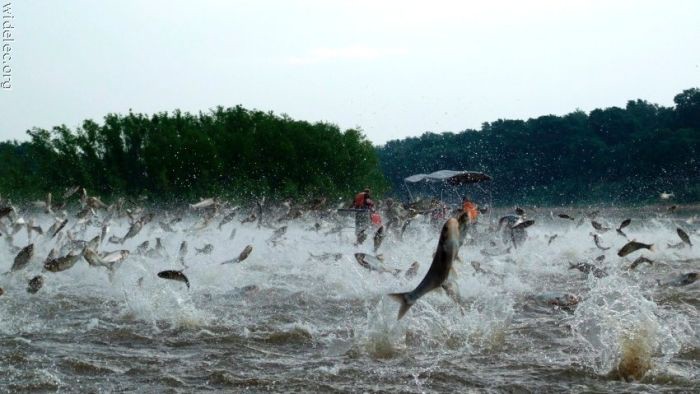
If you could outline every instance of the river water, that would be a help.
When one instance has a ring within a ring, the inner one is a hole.
[[[156,222],[168,220],[162,212],[135,237],[120,245],[103,241],[99,251],[127,249],[132,252],[110,279],[107,269],[90,267],[83,259],[67,272],[42,272],[42,264],[50,249],[66,241],[32,234],[36,254],[26,269],[0,277],[0,391],[7,392],[92,392],[99,391],[182,392],[214,391],[256,392],[624,392],[656,391],[696,392],[700,386],[700,281],[681,287],[659,286],[684,273],[700,271],[700,246],[671,249],[667,245],[679,243],[676,227],[685,228],[694,244],[700,244],[699,224],[681,210],[675,213],[603,211],[596,220],[613,229],[599,235],[604,251],[595,246],[589,219],[577,227],[580,211],[570,210],[575,222],[551,216],[548,209],[529,213],[535,220],[524,246],[498,256],[505,248],[484,222],[478,229],[482,234],[476,242],[463,246],[450,279],[457,294],[457,301],[439,289],[420,299],[401,321],[397,321],[398,304],[386,294],[414,289],[428,270],[440,228],[415,219],[402,237],[389,236],[380,247],[384,267],[406,270],[414,260],[421,264],[414,278],[370,271],[356,263],[355,252],[372,253],[372,236],[362,245],[354,246],[353,218],[302,218],[286,223],[274,221],[273,227],[289,226],[280,240],[270,243],[274,228],[241,222],[243,214],[218,229],[219,217],[204,229],[192,230],[200,219],[193,213],[174,225],[175,233],[165,232]],[[615,254],[627,241],[613,230],[629,214],[634,221],[624,230],[630,239],[655,244],[655,251],[640,250],[622,259]],[[158,271],[183,268],[176,258],[181,241],[188,242],[185,273],[192,286],[156,277]],[[136,246],[148,239],[152,248],[157,237],[161,238],[169,256],[154,258],[135,254]],[[67,227],[85,241],[100,234],[99,222],[82,227],[73,214]],[[5,233],[0,239],[0,272],[9,271],[17,250],[10,247]],[[601,278],[568,268],[570,262],[593,262],[609,274]],[[549,303],[550,298],[565,291],[581,298],[577,306],[562,308]],[[108,235],[124,236],[130,226],[126,218],[113,219]],[[238,264],[219,264],[236,256],[248,243],[254,247],[248,259]],[[26,291],[28,279],[43,274],[45,285],[34,295]],[[46,231],[54,219],[46,215],[19,211],[21,217],[35,217]],[[655,262],[627,270],[631,262],[642,254]],[[28,242],[25,229],[14,235],[13,244],[22,248]],[[194,252],[209,242],[215,247],[209,255]],[[482,271],[476,272],[470,262],[478,262]],[[332,231],[340,221],[345,226],[338,232]],[[602,263],[593,259],[605,254]]]

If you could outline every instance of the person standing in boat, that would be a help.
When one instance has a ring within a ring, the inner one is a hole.
[[[370,195],[370,188],[365,188],[364,190],[356,195],[350,208],[357,210],[355,214],[355,232],[357,236],[364,230],[369,229],[371,221],[370,217],[375,205]]]

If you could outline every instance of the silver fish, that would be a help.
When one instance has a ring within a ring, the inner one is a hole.
[[[608,275],[606,271],[595,266],[591,264],[583,262],[572,264],[570,262],[570,269],[576,269],[586,274],[593,273],[594,277],[599,278],[604,277]]]
[[[121,241],[122,245],[126,240],[135,236],[140,232],[143,227],[143,222],[139,220],[137,220],[137,221],[133,223],[128,231],[125,235],[126,236],[122,237]]]
[[[592,234],[593,236],[594,242],[597,247],[602,250],[607,250],[611,248],[609,247],[605,247],[601,245],[599,236],[597,235],[599,234]]]
[[[630,241],[621,248],[617,253],[619,257],[623,257],[640,249],[644,248],[654,252],[654,248],[653,244],[646,244],[634,241]]]
[[[63,199],[65,200],[69,198],[75,194],[79,189],[80,191],[80,186],[76,186],[68,188],[67,188],[62,196]]]
[[[374,256],[368,255],[364,253],[355,253],[355,258],[359,265],[371,271],[382,273],[390,273],[394,275],[397,275],[402,271],[398,269],[386,269],[380,265],[383,259],[382,255]]]
[[[195,248],[197,254],[203,254],[208,255],[212,253],[214,249],[214,248],[213,244],[207,244],[202,248]]]
[[[356,244],[359,245],[361,245],[366,239],[367,237],[366,230],[364,229],[357,234]]]
[[[64,219],[63,221],[58,222],[51,226],[51,227],[47,233],[51,235],[51,238],[53,238],[64,228],[68,221],[68,219]]]
[[[268,242],[276,243],[286,232],[288,227],[287,226],[283,226],[278,229],[275,230],[272,235],[267,241]]]
[[[376,253],[379,248],[381,245],[385,237],[384,226],[381,226],[375,233],[373,239],[374,245],[374,252]]]
[[[405,273],[405,277],[410,279],[416,276],[420,265],[419,264],[417,261],[414,261],[409,268]]]
[[[157,276],[160,278],[178,281],[182,282],[186,284],[188,289],[190,288],[190,283],[188,279],[182,272],[183,271],[170,270],[166,270],[164,271],[158,272]]]
[[[31,294],[34,294],[38,292],[42,287],[44,282],[44,278],[40,275],[38,275],[34,277],[28,282],[27,292]]]
[[[188,252],[188,248],[187,241],[182,241],[181,245],[180,246],[178,254],[178,258],[177,260],[180,264],[185,265],[184,260]]]
[[[82,253],[76,253],[72,252],[67,255],[53,259],[45,263],[44,264],[44,269],[53,273],[64,271],[72,268],[82,255]]]
[[[211,207],[215,205],[216,201],[212,198],[206,198],[208,199],[203,199],[199,202],[195,204],[190,204],[190,208],[195,209],[202,209]]]
[[[148,251],[150,243],[148,240],[146,240],[137,246],[136,253],[139,255],[143,255]]]
[[[597,222],[594,220],[592,220],[591,223],[595,230],[601,233],[605,233],[606,232],[610,229]]]
[[[114,264],[123,262],[131,253],[127,250],[116,250],[118,251],[106,252],[101,254],[100,256],[103,262],[110,264]]]
[[[222,226],[232,221],[236,215],[237,213],[237,208],[235,208],[229,213],[225,216],[223,218],[219,224],[218,225],[218,229],[221,229]]]
[[[228,260],[221,263],[222,264],[239,263],[243,261],[248,258],[253,249],[252,245],[247,245],[239,255],[238,257],[231,260]]]
[[[680,228],[677,228],[676,230],[679,237],[684,243],[692,247],[692,243],[689,236],[685,231]]]
[[[18,271],[26,267],[30,261],[34,254],[34,244],[30,244],[22,249],[17,255],[14,260],[14,262],[11,268],[10,272]]]
[[[425,294],[441,286],[447,279],[451,270],[453,262],[458,253],[460,238],[459,227],[459,223],[457,219],[451,217],[443,226],[434,257],[431,266],[423,279],[417,287],[412,292],[390,294],[390,296],[398,301],[401,304],[397,319],[401,319],[413,304]]]

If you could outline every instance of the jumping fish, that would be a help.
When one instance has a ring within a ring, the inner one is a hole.
[[[592,234],[593,236],[594,242],[596,246],[597,247],[602,250],[607,250],[611,248],[602,246],[600,242],[600,237],[597,235],[599,234]]]
[[[222,226],[232,221],[236,215],[238,210],[236,206],[230,213],[229,213],[225,216],[223,218],[219,224],[218,225],[218,229],[221,229]]]
[[[528,220],[520,220],[514,224],[509,228],[513,229],[524,229],[534,224],[534,220],[530,219]]]
[[[405,277],[410,279],[417,275],[417,274],[419,267],[419,263],[416,261],[414,261],[409,268],[405,273]]]
[[[401,228],[400,235],[401,240],[403,240],[403,236],[407,228],[411,222],[411,219],[407,219],[403,224]]]
[[[339,261],[344,256],[340,253],[324,253],[319,255],[315,255],[309,252],[310,258],[323,261],[324,260],[334,259],[335,261]]]
[[[183,271],[170,270],[166,270],[164,271],[158,272],[157,276],[160,278],[178,281],[182,282],[186,284],[188,289],[190,288],[190,284],[188,278],[181,272]]]
[[[62,196],[63,199],[65,200],[69,198],[75,194],[79,189],[80,191],[80,186],[76,186],[68,188],[67,188]]]
[[[34,277],[28,282],[27,292],[31,294],[35,294],[36,293],[42,288],[44,281],[43,276],[39,275],[38,275]]]
[[[268,242],[273,243],[273,244],[280,240],[281,237],[286,233],[288,226],[285,225],[275,230],[271,236],[267,241]]]
[[[188,248],[187,241],[183,240],[180,245],[177,261],[184,266],[185,266],[184,260],[188,252]]]
[[[208,199],[203,199],[199,202],[194,204],[190,204],[190,208],[195,209],[201,209],[208,208],[215,205],[216,203],[214,199],[212,198],[206,198]]]
[[[355,258],[359,265],[371,271],[375,271],[381,273],[390,273],[394,275],[398,275],[402,270],[396,269],[391,270],[380,266],[383,258],[381,255],[375,256],[368,255],[364,253],[355,253]]]
[[[606,271],[595,266],[591,264],[583,262],[581,262],[574,264],[570,263],[570,269],[576,269],[586,274],[593,273],[594,277],[599,278],[604,277],[608,275]]]
[[[214,248],[213,244],[207,244],[203,246],[205,247],[199,248],[194,247],[197,254],[203,254],[208,255],[212,253],[214,249]]]
[[[374,244],[374,252],[376,253],[379,248],[381,245],[385,237],[384,228],[384,226],[382,226],[375,232],[373,240]]]
[[[601,233],[604,233],[608,231],[610,229],[606,227],[605,227],[601,224],[597,222],[594,220],[592,220],[591,223],[595,230]]]
[[[53,259],[45,263],[44,264],[44,269],[53,273],[64,271],[72,268],[82,255],[82,253],[71,252],[67,255]]]
[[[628,219],[623,220],[620,225],[616,230],[617,233],[622,236],[626,238],[627,238],[627,235],[621,230],[626,227],[631,223],[631,219],[628,218]]]
[[[412,292],[390,294],[390,296],[398,301],[401,305],[398,314],[398,319],[402,318],[413,304],[425,294],[439,287],[445,282],[449,275],[454,260],[458,253],[460,236],[458,220],[454,218],[450,218],[443,226],[434,257],[430,268],[425,276],[417,287]]]
[[[148,251],[150,243],[148,240],[146,240],[137,246],[136,250],[136,254],[141,255],[143,255]]]
[[[64,219],[63,221],[57,222],[49,228],[47,234],[51,234],[51,238],[53,238],[64,228],[68,221],[68,219]]]
[[[617,253],[619,257],[623,257],[640,249],[644,248],[654,252],[654,248],[653,244],[646,244],[634,241],[630,241],[621,248]]]
[[[360,245],[366,240],[367,236],[366,232],[363,228],[357,235],[356,244],[359,245]]]
[[[14,260],[13,264],[10,270],[12,272],[20,270],[26,267],[30,261],[34,254],[34,244],[30,244],[22,249],[17,255]]]
[[[228,260],[221,263],[222,265],[224,264],[235,263],[239,263],[245,260],[249,256],[253,249],[252,245],[247,245],[239,255],[239,256],[231,260]]]
[[[690,240],[689,236],[685,231],[680,228],[677,228],[676,230],[678,235],[683,242],[688,245],[692,247],[692,244]]]
[[[119,243],[123,244],[126,240],[135,236],[140,232],[144,225],[143,221],[139,220],[136,220],[130,227],[128,231],[125,235],[125,236],[121,238],[121,242]]]

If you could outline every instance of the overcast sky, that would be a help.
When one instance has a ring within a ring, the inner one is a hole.
[[[357,1],[70,1],[0,0],[2,6],[10,2],[12,15],[11,90],[0,90],[0,139],[26,139],[26,129],[64,124],[74,128],[87,118],[99,120],[108,113],[173,111],[206,111],[218,105],[246,107],[287,114],[296,119],[333,122],[342,128],[361,127],[370,140],[377,144],[430,131],[459,131],[501,118],[525,118],[612,106],[624,106],[628,99],[641,98],[670,107],[674,95],[689,87],[700,87],[700,1]]]

